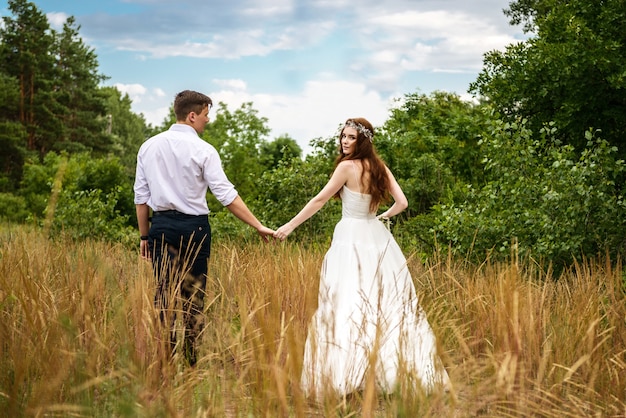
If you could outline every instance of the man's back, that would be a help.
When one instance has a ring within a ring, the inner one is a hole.
[[[223,172],[219,156],[214,147],[202,140],[192,128],[183,124],[174,124],[170,129],[151,138],[144,143],[138,152],[136,181],[135,186],[136,202],[143,200],[156,211],[174,210],[193,215],[203,215],[208,213],[206,196],[209,187],[219,200],[230,203],[238,194]]]

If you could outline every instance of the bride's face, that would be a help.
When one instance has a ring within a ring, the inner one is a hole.
[[[357,138],[357,129],[350,127],[344,127],[341,137],[341,143],[342,151],[344,155],[348,155],[352,154],[355,150]]]

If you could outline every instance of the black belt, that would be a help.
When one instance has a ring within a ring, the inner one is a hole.
[[[183,218],[190,218],[205,217],[209,216],[207,214],[203,215],[194,215],[186,214],[182,212],[175,210],[165,210],[163,211],[154,211],[153,213],[153,217],[164,216]]]
[[[155,211],[153,212],[153,216],[170,215],[187,215],[183,213],[176,210],[165,210],[163,211]]]

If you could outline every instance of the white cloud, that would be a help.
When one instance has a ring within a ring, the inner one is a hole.
[[[142,85],[137,83],[133,84],[129,84],[115,83],[114,86],[123,94],[127,94],[132,102],[132,111],[143,114],[146,122],[154,126],[161,125],[166,117],[168,117],[173,98],[171,100],[162,88],[155,88],[149,89]]]
[[[271,139],[285,133],[296,139],[306,153],[310,139],[333,135],[339,125],[348,117],[363,116],[378,127],[387,119],[393,98],[404,96],[398,91],[416,86],[421,90],[450,89],[452,79],[466,79],[480,70],[484,53],[511,44],[519,31],[508,26],[500,10],[508,4],[508,0],[483,0],[472,2],[457,0],[393,0],[385,1],[363,0],[357,9],[349,0],[277,0],[269,4],[264,0],[218,1],[219,7],[198,4],[193,13],[167,2],[144,0],[151,5],[140,15],[130,14],[116,15],[91,14],[82,26],[93,33],[108,57],[114,57],[117,51],[131,51],[120,56],[144,59],[143,65],[118,71],[129,84],[115,84],[121,91],[130,94],[135,111],[143,113],[149,123],[159,126],[168,114],[175,92],[187,87],[209,93],[214,102],[225,102],[232,111],[251,101],[259,115],[268,119],[272,130]],[[212,92],[207,87],[206,73],[196,78],[190,74],[205,63],[210,70]],[[149,81],[138,68],[151,68],[155,68]],[[180,69],[180,62],[192,62],[189,72]],[[267,68],[277,69],[268,72],[266,81],[257,74]],[[145,88],[143,83],[158,83],[162,89]],[[187,78],[172,77],[185,71]],[[125,58],[118,65],[129,65]]]
[[[123,94],[128,94],[133,103],[133,104],[137,104],[141,103],[143,98],[147,94],[147,89],[143,85],[135,83],[136,84],[129,84],[115,83],[114,86]]]
[[[428,70],[451,67],[474,71],[482,66],[482,54],[492,49],[499,49],[514,41],[512,37],[501,32],[487,20],[464,12],[439,10],[422,12],[415,10],[372,17],[368,25],[375,33],[367,35],[367,41],[372,42],[372,50],[385,51],[390,55],[393,51],[402,58],[402,67],[406,70]]]
[[[494,49],[503,49],[506,45],[515,42],[515,38],[483,16],[460,10],[418,10],[414,8],[400,11],[385,11],[369,14],[354,26],[357,30],[359,44],[363,52],[355,55],[350,69],[371,88],[381,91],[397,90],[398,81],[403,79],[408,73],[415,72],[475,73],[481,69],[484,53]]]
[[[170,105],[165,105],[167,106],[162,106],[150,109],[142,110],[136,112],[143,114],[146,122],[154,126],[160,126],[169,115]]]
[[[256,19],[261,18],[265,18],[285,15],[290,14],[293,10],[295,5],[293,0],[272,0],[271,5],[265,0],[255,0],[253,1],[248,1],[244,7],[240,9],[240,14],[250,16]]]
[[[156,41],[150,38],[128,37],[115,41],[115,48],[121,51],[127,51],[136,52],[153,58],[182,57],[232,59],[251,56],[266,56],[276,51],[294,50],[313,45],[329,34],[337,25],[333,22],[314,22],[310,23],[304,23],[298,26],[291,24],[275,28],[269,27],[247,28],[233,28],[223,33],[213,35],[209,38],[204,38],[196,34],[175,34],[171,38]]]
[[[254,109],[258,111],[258,116],[267,118],[271,132],[268,139],[272,140],[285,133],[298,142],[305,154],[311,151],[308,143],[314,138],[334,136],[339,126],[349,117],[365,117],[375,126],[381,126],[388,118],[393,99],[402,95],[382,97],[376,92],[368,89],[364,84],[350,81],[334,79],[327,75],[319,75],[317,78],[306,83],[302,90],[289,94],[274,94],[263,92],[250,92],[245,82],[241,80],[213,80],[221,89],[207,93],[216,102],[224,102],[230,111],[240,108],[243,103],[252,102]],[[141,85],[115,85],[122,91],[127,92],[133,101],[134,110],[143,114],[147,122],[155,126],[160,125],[169,113],[172,101],[162,95],[157,97]],[[158,88],[153,91],[163,91]]]
[[[122,51],[141,52],[143,56],[148,55],[143,59],[156,58],[161,59],[171,57],[215,58],[230,59],[234,59],[244,56],[264,56],[276,49],[278,49],[276,45],[263,40],[268,38],[261,33],[255,32],[240,33],[237,40],[222,36],[216,36],[210,41],[196,41],[186,40],[180,43],[162,44],[155,44],[149,41],[141,39],[130,39],[120,42],[116,48]]]
[[[61,30],[68,17],[68,14],[63,12],[50,12],[52,13],[47,13],[46,15],[51,27],[56,30]]]
[[[246,82],[242,80],[238,79],[215,79],[211,81],[224,89],[232,89],[240,91],[242,90],[246,90],[247,86]]]
[[[303,90],[292,95],[279,95],[250,93],[239,89],[231,90],[226,89],[209,93],[214,100],[225,103],[231,111],[238,108],[244,103],[251,101],[261,117],[268,118],[271,130],[271,140],[286,133],[298,142],[305,153],[310,151],[309,143],[313,138],[335,136],[338,127],[349,117],[365,117],[375,126],[381,126],[388,117],[392,98],[383,98],[377,93],[368,89],[362,84],[349,81],[322,78],[307,82]]]

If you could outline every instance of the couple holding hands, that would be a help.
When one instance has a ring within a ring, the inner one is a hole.
[[[265,240],[270,236],[282,240],[323,207],[332,196],[342,200],[342,217],[335,227],[331,244],[322,264],[317,309],[310,323],[304,351],[301,387],[308,395],[346,394],[363,389],[368,372],[374,368],[377,387],[384,392],[392,391],[405,373],[411,373],[426,391],[437,385],[449,386],[449,378],[436,352],[435,336],[417,299],[415,288],[402,251],[380,218],[389,218],[403,211],[408,205],[405,195],[391,172],[374,150],[374,127],[364,118],[349,118],[339,133],[339,152],[330,181],[291,220],[275,231],[262,225],[248,208],[224,173],[218,151],[199,137],[209,119],[212,100],[202,93],[186,90],[175,95],[174,110],[177,121],[167,130],[147,140],[138,151],[134,190],[142,258],[151,259],[158,286],[155,301],[163,323],[172,327],[174,318],[167,314],[171,290],[180,286],[185,334],[183,349],[185,357],[192,367],[197,361],[196,345],[204,323],[204,300],[211,243],[206,194],[208,189],[235,216],[258,231]],[[378,207],[392,197],[393,203],[385,212],[377,216]],[[173,355],[176,345],[175,330],[170,328],[170,348]]]

